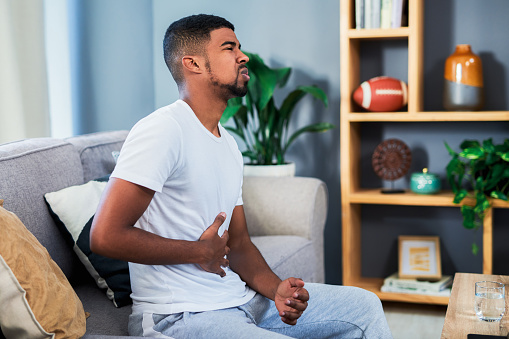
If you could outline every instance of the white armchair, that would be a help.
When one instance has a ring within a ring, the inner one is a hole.
[[[324,266],[324,228],[327,214],[328,196],[327,188],[324,182],[316,178],[296,177],[244,177],[243,191],[244,207],[249,231],[253,241],[259,249],[272,269],[283,279],[291,276],[300,277],[305,281],[323,283],[325,279]]]

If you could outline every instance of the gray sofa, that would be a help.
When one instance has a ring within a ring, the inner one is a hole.
[[[35,138],[0,145],[0,198],[5,200],[4,207],[16,214],[47,250],[65,274],[83,303],[85,311],[91,314],[87,321],[87,338],[99,338],[109,336],[127,336],[127,321],[132,308],[128,305],[117,309],[91,278],[55,224],[43,199],[45,193],[57,191],[66,187],[82,184],[110,173],[115,165],[111,152],[120,150],[128,131],[113,131],[96,133],[63,139],[45,138]],[[324,183],[317,179],[297,177],[287,178],[245,177],[243,190],[245,208],[250,234],[269,264],[280,277],[296,276],[310,282],[324,282],[323,231],[327,209],[327,191]]]

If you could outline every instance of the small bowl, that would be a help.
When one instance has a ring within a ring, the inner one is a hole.
[[[441,183],[440,179],[437,175],[433,174],[427,172],[427,168],[424,168],[422,173],[413,173],[411,177],[410,188],[414,193],[421,194],[434,194],[440,191],[441,187]]]

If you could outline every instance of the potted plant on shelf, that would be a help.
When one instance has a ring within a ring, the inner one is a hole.
[[[448,181],[454,194],[454,203],[459,204],[466,197],[472,198],[474,202],[473,206],[466,204],[461,206],[461,212],[463,216],[463,226],[468,229],[472,229],[477,230],[483,223],[486,211],[491,207],[491,199],[500,199],[506,201],[508,200],[509,187],[509,139],[506,139],[502,144],[494,145],[491,138],[480,142],[476,140],[466,140],[462,142],[460,146],[461,152],[455,152],[446,142],[445,145],[452,158],[448,164],[446,170]],[[475,242],[472,245],[472,252],[477,255],[478,247]]]
[[[277,168],[289,167],[289,173],[275,174],[276,175],[294,175],[295,168],[293,163],[288,164],[285,159],[285,153],[298,136],[307,132],[323,132],[336,127],[329,123],[315,123],[299,129],[290,135],[288,129],[294,108],[301,99],[308,94],[319,100],[327,107],[328,101],[325,91],[315,86],[299,86],[286,97],[278,108],[273,97],[276,87],[285,87],[291,72],[291,68],[281,68],[275,69],[268,67],[259,55],[244,52],[250,59],[247,65],[250,77],[247,95],[243,98],[234,98],[229,101],[221,119],[223,126],[228,120],[233,119],[234,127],[224,126],[230,131],[237,135],[244,142],[246,149],[242,155],[250,159],[250,163],[246,164],[244,175],[249,175],[249,168],[254,166],[258,168],[273,165]]]

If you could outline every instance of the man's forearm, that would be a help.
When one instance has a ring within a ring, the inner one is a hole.
[[[227,252],[228,231],[224,232],[223,236],[218,236],[218,231],[227,216],[223,213],[219,213],[213,223],[202,234],[200,238],[195,241],[176,240],[165,238],[133,226],[146,210],[156,192],[149,189],[121,179],[111,178],[103,194],[93,221],[90,234],[90,247],[93,252],[104,256],[142,264],[157,265],[198,264],[205,270],[209,272],[224,275],[224,271],[220,266],[226,266],[227,262],[224,258]]]
[[[274,300],[274,297],[281,280],[270,268],[261,254],[254,244],[250,240],[232,248],[228,257],[230,261],[230,268],[234,271],[254,290],[268,298]]]
[[[91,250],[95,253],[108,257],[142,264],[157,265],[170,265],[177,264],[198,263],[203,260],[204,254],[203,246],[197,241],[189,241],[168,239],[135,227],[130,227],[122,230],[121,234],[110,235],[106,234],[96,234],[92,233]]]

